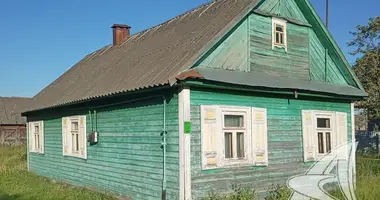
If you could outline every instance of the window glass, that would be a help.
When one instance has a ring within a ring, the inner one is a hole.
[[[244,133],[240,132],[238,132],[237,135],[237,157],[240,158],[244,158],[245,154],[244,156]]]
[[[275,43],[279,44],[280,42],[280,35],[281,34],[277,33],[276,34],[275,41],[276,39]]]
[[[224,123],[225,127],[237,128],[241,128],[244,127],[244,116],[240,115],[224,115]]]
[[[36,134],[39,133],[39,127],[40,126],[36,125],[33,127],[35,128],[35,132]]]
[[[34,145],[35,149],[39,149],[39,135],[37,134],[35,134],[35,147]]]
[[[330,118],[317,118],[317,128],[331,128],[330,123]]]
[[[74,122],[76,121],[72,122],[71,123],[71,130],[75,130],[74,131],[78,130],[78,122]]]
[[[330,132],[326,132],[326,152],[330,152],[331,150],[331,139]]]
[[[233,150],[232,137],[232,133],[230,132],[226,132],[225,135],[225,158],[232,158],[233,156]]]
[[[323,134],[324,133],[320,132],[318,134],[318,149],[319,153],[323,154],[324,152],[324,147],[323,138]]]
[[[277,24],[276,27],[276,31],[283,32],[283,26]]]
[[[74,150],[79,151],[79,134],[76,134],[76,149]]]

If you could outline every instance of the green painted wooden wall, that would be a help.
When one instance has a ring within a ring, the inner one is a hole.
[[[302,12],[294,1],[295,0],[265,0],[259,5],[257,9],[263,11],[267,12],[271,14],[283,17],[283,18],[295,20],[306,23],[308,23],[307,19],[305,17]]]
[[[288,23],[287,27],[288,47],[287,53],[284,49],[276,47],[272,50],[272,18],[258,15],[256,14],[251,14],[249,18],[250,28],[250,63],[251,61],[250,71],[256,73],[263,73],[271,75],[297,79],[306,80],[310,80],[308,48],[309,48],[308,39],[308,28]]]
[[[249,19],[245,18],[227,36],[221,40],[220,44],[216,45],[215,49],[211,50],[209,54],[207,54],[205,59],[198,65],[201,67],[205,67],[222,69],[231,70],[244,71],[248,71],[249,65],[248,58],[249,60],[248,51],[248,32],[247,34],[248,28],[248,20]]]
[[[309,6],[311,3],[310,1],[300,0],[293,0],[297,4],[304,16],[308,19],[308,23],[312,26],[313,31],[314,31],[323,47],[328,49],[329,55],[332,61],[339,70],[341,74],[345,77],[345,81],[352,86],[357,87],[357,83],[355,82],[354,78],[351,74],[349,69],[350,65],[345,58],[341,50],[336,42],[333,38],[331,34],[323,23],[323,21],[317,14],[316,10]]]
[[[324,81],[332,83],[339,84],[348,85],[342,73],[340,72],[338,67],[331,57],[325,49],[318,37],[313,29],[309,29],[310,55],[310,73],[312,80]],[[327,66],[325,64],[327,60]],[[327,57],[325,56],[327,52]],[[327,67],[327,70],[324,68]]]
[[[88,145],[87,150],[88,160],[78,158],[62,156],[62,124],[61,117],[76,114],[87,114],[87,132],[91,127],[88,111],[71,113],[65,112],[61,115],[40,114],[41,117],[28,117],[28,120],[38,120],[43,116],[45,132],[45,155],[30,153],[30,170],[39,175],[81,186],[94,187],[102,191],[109,191],[131,197],[135,199],[161,199],[163,172],[163,152],[161,148],[161,134],[163,126],[163,110],[162,99],[156,98],[151,100],[147,100],[106,109],[97,110],[97,123],[99,135],[99,143],[93,146]],[[179,175],[178,122],[178,99],[175,95],[169,102],[166,109],[167,115],[166,123],[168,132],[167,161],[167,185],[168,199],[177,199],[179,195]]]
[[[304,80],[309,80],[324,81],[336,84],[349,84],[347,80],[351,78],[345,76],[343,72],[345,67],[343,63],[336,58],[332,52],[327,52],[327,57],[325,49],[326,44],[322,42],[322,38],[316,34],[319,31],[320,27],[303,26],[289,22],[287,26],[288,48],[286,53],[284,49],[276,47],[272,50],[272,17],[268,16],[260,15],[256,13],[251,13],[242,20],[224,37],[197,62],[194,66],[232,70],[247,71],[255,73],[263,73],[271,75]],[[259,11],[275,15],[291,20],[295,20],[309,26],[309,23],[303,13],[294,0],[266,0],[255,9]]]
[[[198,199],[214,189],[221,191],[231,191],[231,185],[235,183],[245,186],[252,186],[261,194],[267,190],[272,184],[285,184],[287,179],[291,176],[304,172],[311,165],[303,163],[302,132],[301,110],[320,110],[346,112],[348,117],[348,123],[349,141],[351,138],[351,109],[350,102],[339,102],[326,99],[322,100],[307,100],[289,99],[283,96],[279,96],[265,97],[258,94],[245,92],[237,92],[191,88],[191,121],[193,125],[191,139],[191,155],[192,193],[194,199]],[[245,167],[226,169],[219,169],[202,171],[201,167],[201,152],[200,105],[222,105],[243,106],[263,108],[267,109],[268,129],[269,167]]]

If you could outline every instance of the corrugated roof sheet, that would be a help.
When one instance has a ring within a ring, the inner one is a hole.
[[[34,97],[35,104],[26,111],[29,111],[52,107],[69,103],[140,89],[164,85],[169,83],[169,80],[191,65],[210,44],[227,31],[230,26],[253,6],[258,3],[258,0],[215,0],[176,17],[164,23],[144,31],[135,34],[118,46],[108,45],[97,51],[88,55],[52,83],[45,88]]]
[[[32,101],[32,98],[14,97],[0,97],[0,124],[22,124],[26,123],[26,122],[25,118],[21,116],[21,112],[20,111],[24,110],[29,106]]]
[[[342,85],[332,84],[324,82],[312,81],[299,80],[281,77],[277,76],[273,76],[260,73],[256,73],[233,71],[225,70],[221,69],[203,68],[194,68],[192,69],[200,74],[198,76],[207,80],[233,84],[250,86],[264,88],[290,89],[292,90],[307,91],[325,93],[329,94],[349,96],[356,97],[364,97],[368,96],[366,92],[352,86],[346,85]]]

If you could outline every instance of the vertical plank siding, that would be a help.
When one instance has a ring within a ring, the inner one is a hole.
[[[247,32],[248,28],[248,21],[249,20],[245,19],[234,29],[218,44],[216,48],[211,51],[207,56],[199,65],[201,67],[216,68],[221,69],[241,71],[248,71],[248,58],[247,54],[248,50],[248,36]]]
[[[266,0],[256,9],[263,11],[276,15],[283,17],[283,18],[296,20],[307,23],[307,21],[305,17],[302,13],[302,12],[296,4],[294,0],[285,0],[287,1],[281,0]]]
[[[102,191],[109,191],[130,197],[134,199],[157,199],[161,197],[163,174],[163,152],[161,146],[162,139],[161,134],[163,127],[163,109],[162,100],[150,100],[107,109],[97,110],[97,130],[99,134],[99,143],[92,146],[88,145],[87,150],[88,160],[78,158],[62,156],[62,127],[61,117],[70,115],[66,113],[61,116],[44,116],[45,138],[45,155],[30,153],[30,170],[40,175],[81,186],[94,187]],[[177,199],[179,194],[179,174],[178,119],[178,100],[175,96],[168,104],[166,110],[166,125],[168,134],[167,143],[167,199]],[[91,131],[90,117],[87,111],[79,114],[87,114],[87,131]],[[93,115],[93,126],[95,126],[95,118]]]
[[[331,82],[331,83],[348,85],[348,84],[345,79],[343,74],[339,71],[338,65],[334,62],[329,54],[327,56],[327,75],[326,77],[325,70],[325,60],[326,54],[325,47],[323,46],[315,32],[311,29],[309,30],[310,54],[310,72],[312,80],[325,81],[325,77],[327,82]]]
[[[319,101],[309,100],[289,99],[285,97],[269,97],[257,96],[252,93],[241,93],[228,91],[220,91],[192,88],[191,93],[191,118],[192,126],[191,147],[191,160],[193,199],[198,199],[203,196],[207,195],[210,191],[215,190],[226,192],[231,191],[231,186],[235,183],[255,188],[258,192],[262,194],[273,184],[285,184],[287,179],[291,176],[302,173],[311,165],[303,163],[302,129],[301,110],[320,110],[346,112],[350,117],[351,108],[350,102]],[[243,106],[263,108],[267,109],[268,129],[269,167],[245,167],[226,169],[219,169],[202,171],[201,160],[201,132],[200,105],[222,105]],[[351,118],[348,116],[348,128],[349,138],[351,138]]]

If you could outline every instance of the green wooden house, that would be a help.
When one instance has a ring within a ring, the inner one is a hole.
[[[28,170],[36,174],[76,185],[108,191],[135,199],[192,199],[200,199],[211,191],[230,192],[232,183],[251,186],[261,194],[272,184],[284,184],[290,176],[301,174],[315,161],[335,147],[353,139],[353,102],[365,98],[366,94],[340,49],[308,0],[215,0],[187,12],[156,26],[131,35],[129,26],[117,24],[113,26],[113,44],[104,47],[88,55],[35,96],[33,106],[23,113],[28,122]]]

